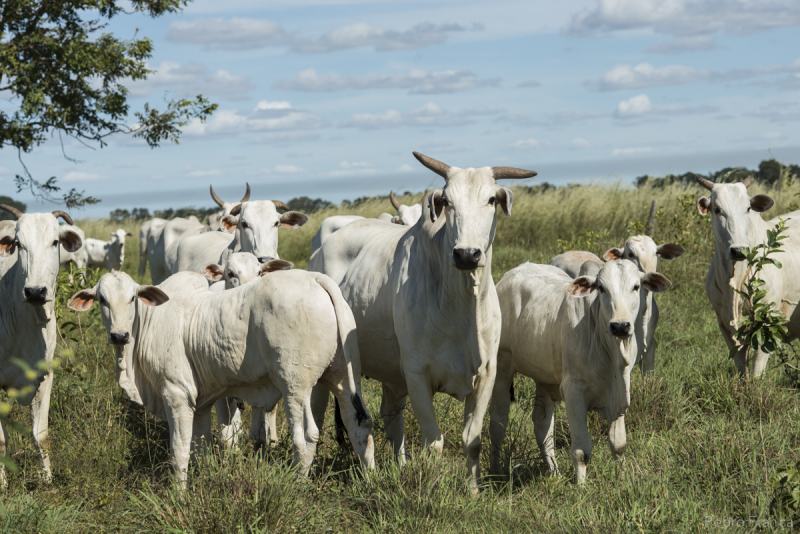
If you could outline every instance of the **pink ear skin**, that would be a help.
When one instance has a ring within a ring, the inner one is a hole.
[[[209,281],[214,282],[220,281],[223,277],[223,270],[219,265],[215,264],[211,264],[205,267],[204,274]]]
[[[223,226],[225,230],[230,231],[236,228],[238,221],[235,217],[230,215],[226,215],[221,221]]]
[[[622,259],[623,255],[622,249],[618,248],[611,248],[606,251],[603,255],[603,259],[606,261],[610,261]]]
[[[15,238],[8,236],[4,236],[0,241],[0,257],[4,256],[8,256],[14,253],[16,249],[16,243]]]
[[[700,197],[697,202],[697,209],[700,214],[704,216],[707,215],[710,209],[710,197]]]
[[[154,286],[144,286],[139,288],[137,295],[140,301],[145,304],[151,306],[158,306],[168,301],[169,297],[160,289]]]
[[[587,276],[580,276],[572,281],[572,282],[569,286],[568,290],[571,295],[579,297],[583,297],[588,295],[596,289],[595,282],[595,278]]]
[[[80,291],[79,291],[72,296],[68,302],[68,307],[74,311],[83,312],[88,311],[94,304],[96,293],[96,289],[85,289]]]

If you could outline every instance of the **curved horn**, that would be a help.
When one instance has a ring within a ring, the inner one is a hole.
[[[285,203],[279,200],[272,200],[273,204],[275,205],[276,209],[281,210],[288,211],[290,210],[289,206],[285,204]]]
[[[249,201],[251,193],[251,190],[248,182],[246,182],[246,190],[240,202],[245,202]]]
[[[751,185],[752,185],[753,181],[754,180],[752,174],[741,181],[741,183],[745,185],[746,189],[747,188]]]
[[[539,174],[535,171],[512,167],[492,167],[493,174],[495,179],[520,179],[533,177]]]
[[[390,202],[395,209],[399,212],[400,203],[398,201],[393,192],[394,191],[390,191],[389,198]]]
[[[210,195],[212,199],[219,207],[224,209],[224,203],[220,197],[216,194],[213,188],[210,184],[209,189]]]
[[[432,171],[446,179],[450,166],[440,161],[415,151],[411,153],[419,162]]]
[[[710,191],[714,187],[715,183],[705,178],[699,176],[696,178],[699,184],[705,188]]]
[[[73,220],[70,215],[66,212],[62,210],[54,210],[53,209],[52,214],[54,217],[63,219],[66,223],[72,225],[74,224]]]
[[[10,213],[15,216],[16,219],[19,219],[22,215],[24,213],[17,208],[13,206],[6,204],[0,204],[0,209],[4,210]]]
[[[648,218],[645,227],[645,234],[652,237],[654,230],[655,226],[656,205],[656,201],[652,199],[650,207]]]

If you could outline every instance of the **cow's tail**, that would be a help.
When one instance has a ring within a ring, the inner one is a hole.
[[[142,235],[140,230],[139,245],[140,243],[139,252],[139,257],[138,274],[140,278],[144,276],[145,271],[146,267],[147,251],[147,246],[148,240],[146,235]]]
[[[317,282],[328,294],[334,308],[337,324],[339,339],[346,365],[348,385],[353,394],[351,399],[359,425],[371,419],[364,406],[357,383],[357,379],[360,373],[360,357],[356,333],[356,324],[351,310],[344,298],[338,285],[329,277],[320,273],[314,273]]]

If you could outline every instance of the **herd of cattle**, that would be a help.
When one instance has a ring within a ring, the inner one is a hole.
[[[308,474],[331,392],[336,400],[337,438],[348,438],[364,469],[375,467],[372,420],[361,397],[361,376],[381,382],[380,417],[398,463],[406,460],[403,411],[409,397],[425,446],[441,452],[444,440],[434,412],[433,394],[444,392],[464,402],[463,442],[471,491],[478,492],[480,477],[479,452],[484,416],[490,410],[491,469],[499,472],[515,372],[536,381],[533,417],[536,439],[549,472],[557,471],[553,435],[555,402],[565,401],[577,482],[584,482],[592,448],[586,412],[596,410],[608,421],[611,450],[619,455],[626,447],[625,414],[630,402],[630,375],[637,360],[645,373],[653,371],[658,310],[653,294],[669,289],[672,283],[657,271],[657,260],[679,257],[684,251],[678,244],[656,244],[649,235],[637,235],[599,257],[587,251],[566,251],[548,265],[525,263],[507,272],[496,286],[491,271],[498,207],[508,216],[512,210],[512,191],[496,181],[534,177],[536,172],[510,167],[457,168],[415,152],[422,165],[444,178],[444,187],[427,192],[419,205],[406,206],[389,196],[398,214],[378,217],[338,216],[325,218],[313,239],[308,271],[278,258],[279,228],[303,226],[308,217],[275,200],[250,200],[250,185],[240,202],[226,203],[209,190],[221,210],[204,224],[194,218],[152,219],[141,226],[139,276],[149,264],[153,285],[141,285],[121,270],[126,233],[119,229],[108,242],[85,238],[66,212],[25,213],[1,204],[17,220],[0,222],[0,387],[21,389],[29,379],[17,358],[31,365],[53,358],[56,340],[54,302],[59,261],[108,268],[95,287],[80,290],[69,301],[70,309],[87,311],[96,303],[117,358],[117,380],[127,397],[168,422],[176,478],[185,486],[191,447],[211,437],[211,408],[217,409],[222,444],[238,442],[243,404],[252,406],[251,437],[259,446],[278,439],[275,408],[282,398],[296,465]],[[748,276],[745,250],[765,241],[767,230],[776,223],[760,217],[773,203],[768,196],[747,194],[748,182],[727,184],[699,181],[710,193],[698,200],[698,211],[711,217],[715,249],[705,287],[739,372],[746,373],[749,347],[738,344],[734,335],[742,309],[737,290]],[[762,273],[768,298],[787,316],[791,338],[800,336],[796,307],[800,293],[800,218],[786,213],[787,237],[778,261]],[[48,411],[54,374],[48,371],[22,401],[32,405],[33,437],[49,481]],[[756,351],[753,375],[762,374],[769,354]],[[7,433],[1,431],[0,454],[5,454]],[[646,233],[651,235],[654,212],[652,205]]]

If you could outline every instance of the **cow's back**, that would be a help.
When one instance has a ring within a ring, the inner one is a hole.
[[[211,231],[193,235],[188,235],[179,240],[176,253],[177,261],[177,272],[184,271],[202,272],[207,265],[219,263],[223,252],[230,244],[234,237],[232,233],[217,231]]]

